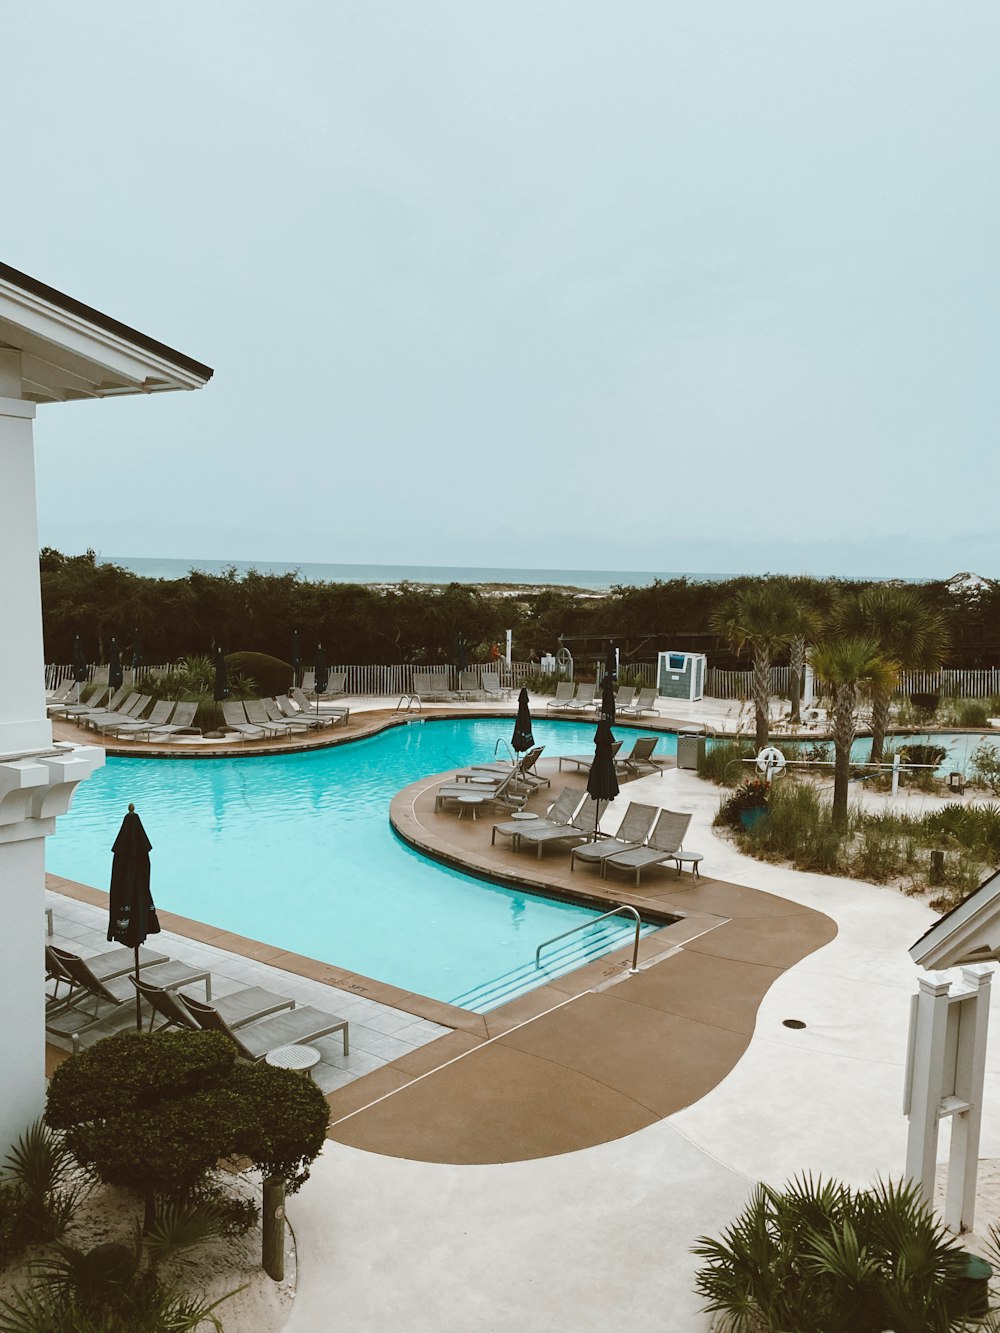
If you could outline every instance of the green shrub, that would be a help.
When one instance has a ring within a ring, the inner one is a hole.
[[[958,701],[955,715],[955,724],[963,728],[977,728],[989,726],[989,716],[985,702],[977,699],[963,699]]]
[[[709,739],[706,744],[704,754],[699,756],[698,769],[699,776],[720,785],[733,786],[744,780],[750,771],[750,765],[743,763],[743,759],[753,759],[755,752],[751,744],[730,741]]]
[[[974,781],[986,787],[996,795],[1000,796],[1000,748],[989,740],[983,739],[972,754],[969,765],[970,773]]]
[[[962,1280],[967,1257],[958,1240],[945,1230],[912,1182],[879,1182],[867,1191],[809,1176],[797,1178],[781,1190],[758,1184],[746,1209],[718,1240],[701,1236],[692,1251],[704,1262],[696,1277],[696,1290],[706,1301],[705,1310],[725,1314],[725,1329],[751,1333],[781,1330],[821,1333],[883,1333],[887,1329],[948,1333],[967,1316],[978,1293]]]
[[[721,802],[719,811],[715,820],[716,824],[734,828],[741,827],[741,816],[752,811],[767,809],[771,788],[763,778],[750,778],[742,783],[726,798]]]
[[[227,655],[225,659],[230,681],[241,679],[254,682],[258,696],[266,698],[286,693],[293,684],[293,669],[291,664],[265,654],[249,652],[238,652]]]
[[[900,757],[901,764],[926,766],[933,766],[934,771],[945,762],[948,752],[946,747],[930,743],[906,743],[898,746],[897,751]]]
[[[61,1235],[89,1188],[89,1183],[80,1170],[62,1135],[38,1120],[19,1138],[3,1162],[9,1178],[0,1183],[0,1268],[20,1253],[27,1245],[52,1241]]]
[[[843,836],[833,825],[830,806],[822,802],[813,787],[807,784],[781,781],[772,786],[769,807],[769,818],[756,824],[740,838],[745,849],[765,859],[781,859],[789,861],[799,869],[834,874],[840,867]]]
[[[222,1034],[203,1032],[124,1033],[105,1039],[60,1065],[49,1082],[46,1122],[65,1131],[67,1145],[78,1161],[94,1171],[102,1181],[133,1190],[147,1198],[187,1200],[210,1180],[220,1158],[244,1157],[266,1174],[282,1174],[291,1193],[308,1178],[308,1166],[322,1147],[330,1109],[318,1087],[310,1081],[265,1065],[238,1065],[234,1045]]]
[[[917,692],[909,694],[909,701],[917,716],[925,720],[932,719],[940,703],[940,694],[931,692]]]

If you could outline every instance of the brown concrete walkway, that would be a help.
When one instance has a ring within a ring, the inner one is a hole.
[[[330,1096],[333,1118],[329,1137],[368,1151],[432,1162],[498,1163],[570,1152],[629,1134],[698,1100],[730,1072],[748,1045],[762,997],[781,972],[835,937],[836,925],[828,916],[774,895],[708,878],[679,880],[672,870],[645,877],[640,895],[589,870],[569,874],[567,854],[550,851],[542,861],[489,843],[491,820],[473,822],[433,812],[433,784],[424,782],[403,790],[392,804],[392,823],[412,842],[454,864],[511,883],[610,904],[627,900],[647,911],[679,914],[681,921],[643,940],[644,969],[630,977],[620,954],[583,969],[482,1017],[490,1036],[483,1042],[470,1025]]]

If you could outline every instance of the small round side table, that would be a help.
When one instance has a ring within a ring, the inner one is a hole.
[[[273,1067],[299,1072],[311,1079],[313,1068],[321,1061],[321,1053],[316,1048],[306,1045],[285,1045],[269,1051],[265,1057],[265,1063]]]

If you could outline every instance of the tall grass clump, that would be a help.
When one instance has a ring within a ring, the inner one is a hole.
[[[733,786],[737,785],[754,772],[751,766],[743,761],[754,757],[755,753],[752,744],[731,741],[709,740],[706,745],[704,756],[699,758],[698,769],[699,776],[718,785]]]
[[[769,816],[740,836],[746,850],[762,859],[790,861],[797,869],[831,874],[838,873],[842,865],[844,836],[833,827],[831,808],[808,783],[782,783],[772,785],[769,806]]]

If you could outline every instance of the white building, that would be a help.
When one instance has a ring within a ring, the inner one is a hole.
[[[99,747],[54,745],[45,706],[33,439],[33,422],[38,404],[203,387],[213,370],[10,267],[0,264],[0,1070],[0,1156],[44,1107],[44,838],[54,832],[56,817],[67,809],[76,785],[105,761]]]

